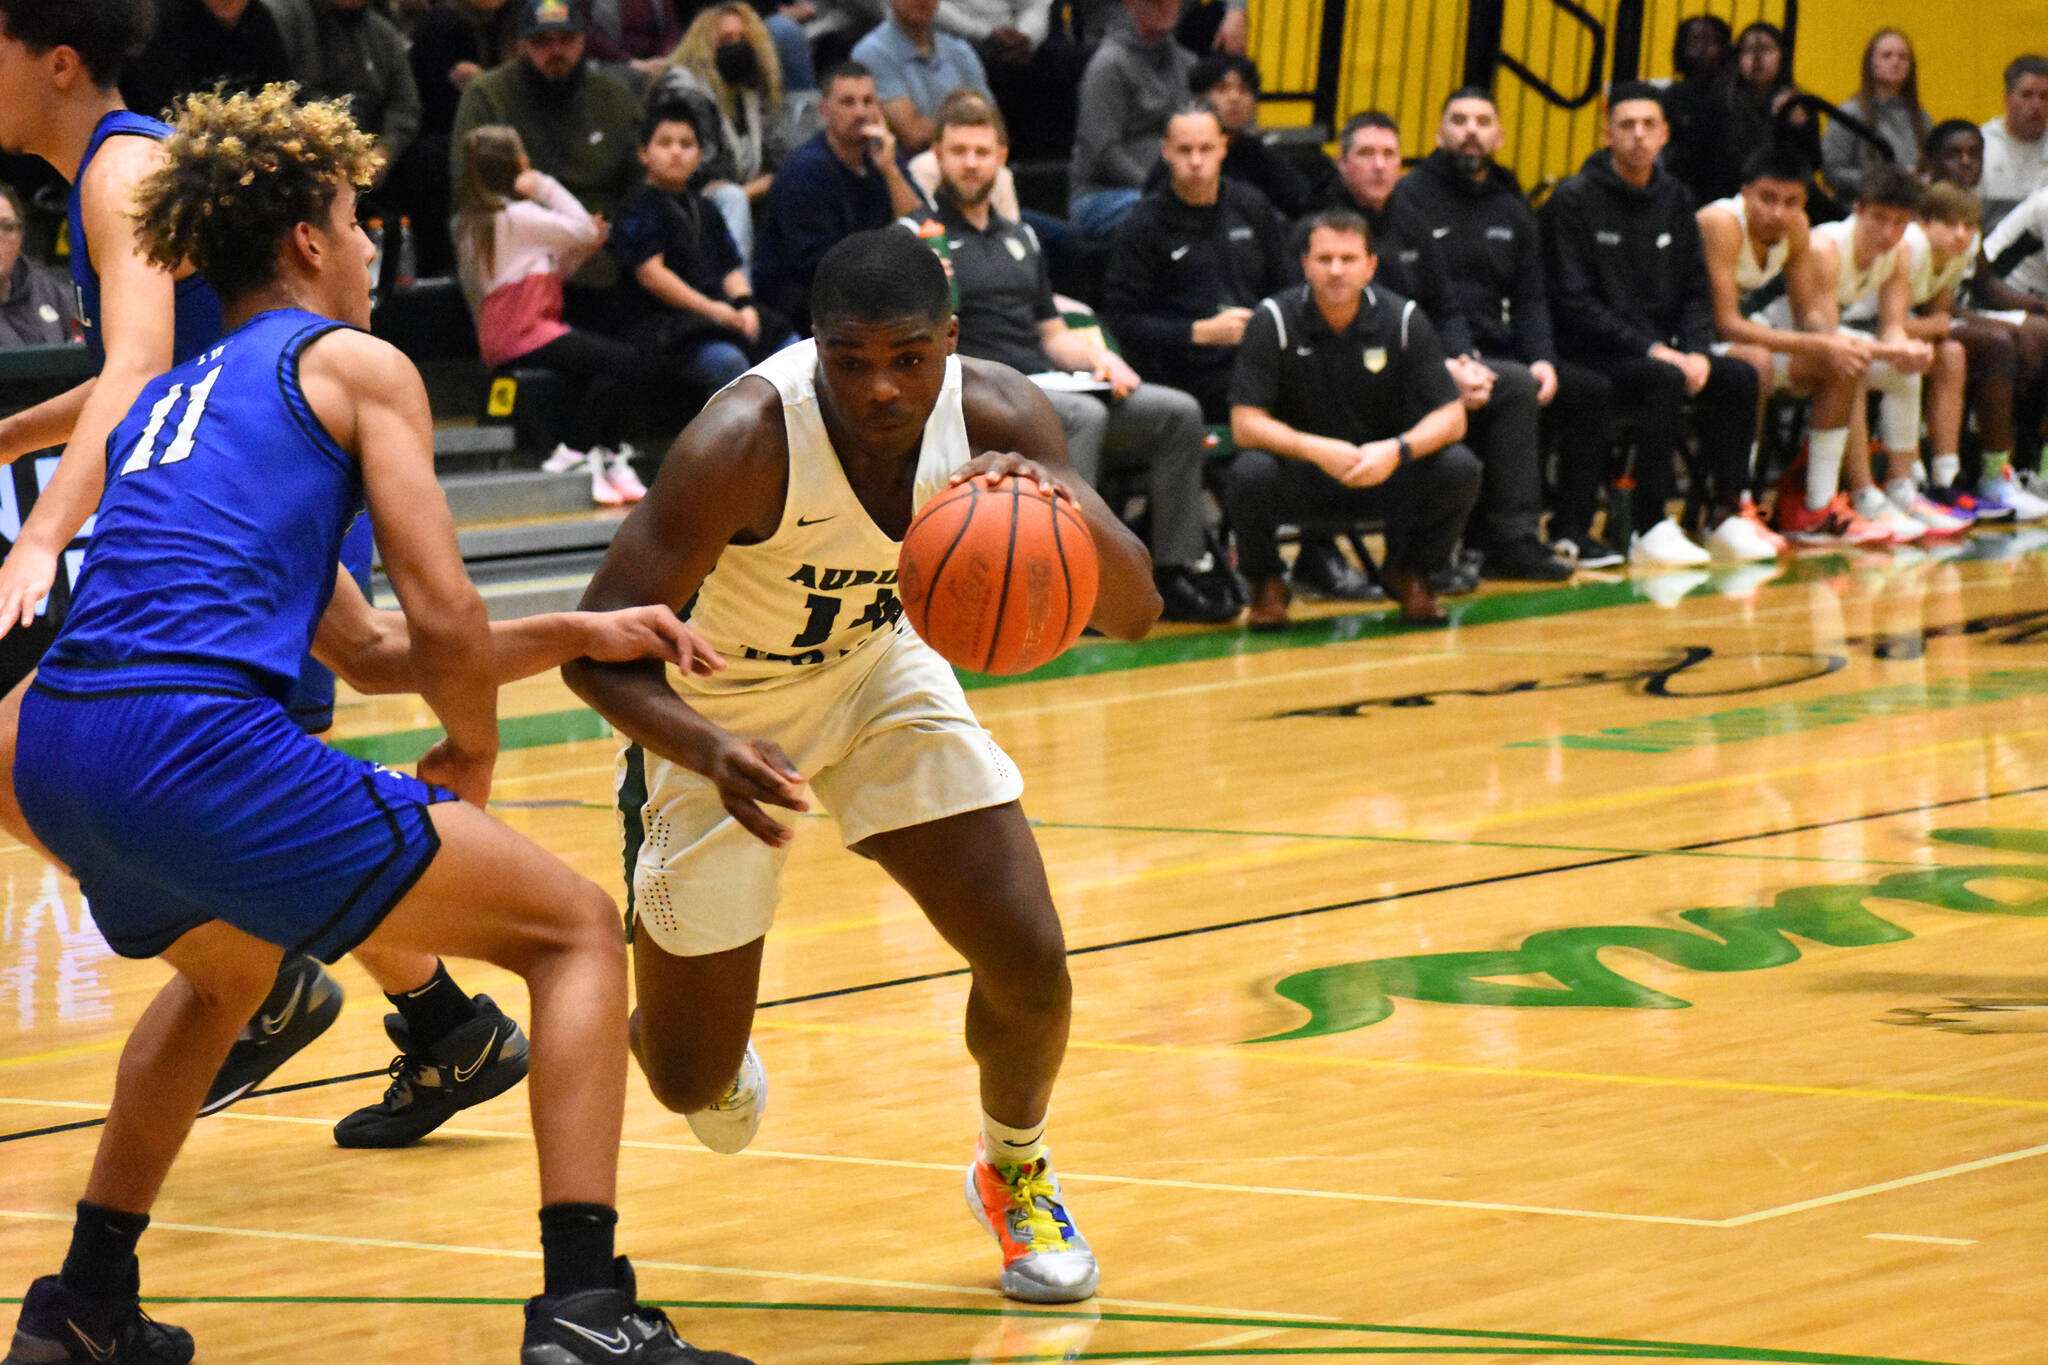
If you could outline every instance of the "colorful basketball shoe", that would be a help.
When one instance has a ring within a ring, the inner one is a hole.
[[[965,1192],[970,1211],[997,1240],[1003,1255],[1002,1292],[1009,1297],[1027,1302],[1060,1303],[1082,1301],[1095,1293],[1099,1276],[1097,1260],[1064,1207],[1060,1187],[1044,1149],[1030,1164],[992,1164],[978,1145],[975,1160],[966,1171]]]
[[[689,1112],[685,1116],[693,1132],[708,1149],[721,1154],[735,1154],[745,1149],[758,1131],[766,1111],[768,1085],[765,1070],[751,1041],[747,1044],[738,1073],[724,1094],[705,1108]]]

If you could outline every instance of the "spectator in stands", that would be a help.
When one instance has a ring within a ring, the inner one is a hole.
[[[1884,146],[1873,146],[1840,120],[1832,121],[1823,138],[1823,164],[1830,186],[1839,197],[1853,202],[1865,172],[1886,163],[1911,170],[1918,163],[1920,150],[1933,124],[1921,103],[1917,86],[1917,60],[1909,38],[1895,27],[1879,30],[1865,47],[1858,92],[1842,103],[1841,110],[1872,128]]]
[[[683,36],[683,26],[674,0],[590,0],[589,22],[586,38],[589,55],[596,61],[632,70],[642,86],[655,80],[668,66],[669,55]]]
[[[1812,112],[1799,102],[1802,93],[1791,79],[1789,52],[1781,29],[1760,20],[1745,27],[1737,37],[1733,59],[1723,76],[1713,155],[1700,188],[1704,198],[1722,198],[1739,192],[1742,172],[1753,153],[1768,145],[1783,144],[1814,165],[1821,164],[1820,131]]]
[[[1982,125],[1983,161],[1979,191],[1984,207],[1986,230],[1994,228],[2008,212],[2048,180],[2048,58],[2027,54],[2012,61],[2004,72],[2005,114]]]
[[[967,356],[1003,363],[1039,380],[1066,433],[1069,460],[1083,479],[1100,488],[1104,466],[1145,470],[1155,578],[1168,620],[1217,624],[1235,619],[1237,606],[1213,577],[1206,579],[1197,570],[1208,551],[1203,510],[1204,424],[1200,405],[1188,393],[1145,381],[1106,345],[1099,329],[1073,330],[1054,303],[1045,257],[1031,228],[993,212],[990,196],[1007,153],[1007,128],[993,104],[965,90],[949,98],[940,108],[935,148],[942,177],[935,208],[923,217],[943,228],[958,296],[959,350]],[[1075,374],[1087,375],[1092,387],[1080,391],[1063,383]]]
[[[1815,226],[1810,234],[1809,254],[1815,312],[1795,318],[1789,297],[1773,303],[1762,314],[1772,325],[1830,331],[1853,324],[1869,358],[1860,381],[1863,390],[1886,394],[1885,449],[1910,464],[1919,447],[1923,379],[1935,361],[1933,347],[1908,333],[1911,304],[1910,264],[1901,245],[1921,203],[1922,188],[1909,175],[1895,167],[1880,167],[1865,176],[1852,218]],[[1834,500],[1840,480],[1848,483],[1846,508],[1855,517],[1888,531],[1890,540],[1907,542],[1925,535],[1926,525],[1890,501],[1876,482],[1873,456],[1864,437],[1860,394],[1851,404],[1851,439],[1840,467],[1829,467],[1818,444],[1808,443],[1805,498],[1780,494],[1776,511],[1777,527],[1795,541],[1874,540],[1851,524],[1846,531],[1839,524],[1844,505]]]
[[[1561,382],[1542,275],[1540,233],[1513,174],[1492,159],[1506,139],[1497,108],[1486,91],[1472,88],[1455,91],[1444,104],[1434,152],[1395,185],[1389,199],[1440,252],[1445,270],[1431,322],[1461,350],[1447,357],[1455,379],[1473,371],[1484,396],[1476,407],[1466,393],[1471,426],[1468,436],[1486,471],[1481,500],[1467,540],[1483,551],[1482,572],[1489,578],[1557,581],[1570,577],[1573,565],[1547,549],[1540,535],[1544,508],[1539,431],[1541,409],[1559,398]],[[1559,417],[1564,482],[1584,481],[1587,504],[1606,459],[1609,388],[1597,372],[1570,366],[1571,388]],[[1616,562],[1591,541],[1589,528],[1570,524],[1574,553]],[[1385,176],[1375,173],[1360,179],[1370,201]],[[1354,173],[1386,162],[1355,158]],[[1364,129],[1360,147],[1372,147],[1375,129]],[[1398,176],[1398,151],[1391,170]]]
[[[923,150],[932,142],[939,105],[956,89],[971,89],[993,100],[980,60],[967,41],[932,27],[939,0],[890,0],[890,17],[854,44],[853,59],[873,71],[880,109],[907,156]]]
[[[1459,442],[1467,414],[1430,322],[1413,302],[1371,287],[1374,259],[1365,221],[1346,210],[1328,210],[1310,219],[1301,266],[1307,282],[1260,301],[1238,350],[1230,391],[1233,436],[1238,446],[1226,484],[1226,510],[1252,597],[1246,624],[1257,630],[1286,626],[1289,593],[1274,535],[1282,522],[1334,517],[1384,518],[1387,589],[1408,624],[1441,625],[1449,620],[1429,585],[1429,573],[1447,564],[1480,488],[1480,462]]]
[[[1073,147],[1075,107],[1082,55],[1062,24],[1054,21],[1054,0],[939,0],[935,23],[940,30],[966,40],[975,47],[994,98],[1016,138],[1012,151],[1019,158],[1045,156],[1067,157]]]
[[[650,103],[674,103],[679,96],[693,96],[712,112],[714,123],[695,122],[704,129],[703,188],[724,216],[726,227],[744,265],[751,266],[754,248],[754,207],[764,201],[775,174],[806,133],[799,133],[798,104],[786,98],[779,54],[766,26],[749,5],[728,3],[702,10],[691,22],[650,94]]]
[[[1949,119],[1936,124],[1930,131],[1923,146],[1919,166],[1922,178],[1930,182],[1945,181],[1965,190],[1982,203],[1980,189],[1984,156],[1984,138],[1978,126],[1965,119]]]
[[[654,105],[644,122],[640,155],[647,181],[627,198],[610,239],[621,268],[626,340],[709,395],[795,339],[786,321],[757,304],[745,270],[715,205],[692,187],[705,141],[690,105]]]
[[[385,219],[386,245],[396,248],[402,221],[417,234],[427,214],[446,202],[445,190],[427,183],[445,177],[446,159],[424,164],[415,152],[422,121],[422,105],[401,30],[368,0],[268,0],[280,25],[295,77],[304,93],[321,98],[349,97],[351,114],[361,128],[377,136],[384,158],[377,185],[361,195],[358,212],[362,220]],[[395,281],[402,252],[394,249],[385,252],[384,284]]]
[[[166,111],[177,97],[223,84],[232,89],[255,89],[266,83],[292,79],[292,65],[278,26],[268,7],[254,0],[159,0],[156,28],[148,47],[130,64],[119,85],[129,109],[154,116]]]
[[[2040,480],[2043,417],[2048,405],[2048,300],[2016,288],[1982,265],[1981,208],[1973,192],[1975,163],[1965,154],[1936,149],[1940,126],[1929,140],[1930,165],[1939,168],[1923,202],[1920,227],[1927,255],[1909,232],[1908,247],[1913,252],[1915,297],[1927,291],[1922,279],[1952,282],[1948,299],[1938,293],[1920,309],[1929,316],[1949,314],[1949,336],[1963,348],[1974,397],[1972,405],[1986,469],[2016,468],[2022,488],[2036,497],[2047,493]],[[1961,478],[1961,461],[1937,452],[1929,464],[1929,494],[1986,520],[1989,509],[1974,495],[1982,480]],[[1931,403],[1928,416],[1929,433],[1936,451],[1954,450],[1961,442],[1947,433],[1961,418]],[[1976,126],[1957,121],[1973,146],[1978,137]],[[1958,272],[1953,263],[1960,257],[1967,264]],[[1937,373],[1945,361],[1938,346]]]
[[[1602,370],[1613,385],[1619,407],[1636,415],[1635,484],[1630,562],[1647,565],[1697,565],[1709,559],[1670,516],[1680,423],[1691,398],[1704,476],[1711,487],[1711,526],[1745,513],[1758,400],[1757,372],[1739,360],[1715,356],[1712,301],[1690,191],[1657,165],[1669,131],[1653,86],[1627,81],[1610,90],[1606,129],[1609,147],[1591,154],[1581,171],[1561,183],[1541,212],[1553,319],[1562,357]]]
[[[534,166],[567,188],[591,213],[609,216],[640,179],[635,152],[640,115],[639,100],[622,80],[588,62],[580,0],[520,0],[524,7],[516,58],[477,77],[464,89],[453,132],[459,150],[473,128],[497,123],[517,129]],[[594,251],[571,282],[569,309],[577,319],[607,325],[617,273],[610,255]],[[464,168],[460,154],[451,169],[455,184],[462,184]]]
[[[827,71],[821,79],[823,130],[793,151],[768,192],[755,274],[759,294],[801,330],[808,331],[810,289],[819,261],[834,244],[855,232],[887,226],[895,219],[925,206],[924,198],[909,179],[895,137],[881,113],[872,72],[859,63],[849,61]]]
[[[1082,75],[1077,106],[1077,130],[1070,168],[1070,217],[1078,231],[1088,237],[1108,237],[1143,196],[1170,115],[1187,101],[1194,56],[1173,40],[1181,0],[1123,0],[1129,24],[1112,30],[1090,59]]]
[[[426,276],[448,275],[454,262],[448,228],[453,183],[444,167],[451,165],[451,135],[461,94],[476,77],[514,55],[524,6],[519,0],[435,0],[413,23],[408,57],[421,102],[421,131],[416,143],[416,157],[423,169],[413,191],[417,206],[413,215],[419,274]]]
[[[1672,63],[1676,79],[1662,94],[1672,134],[1663,157],[1664,166],[1704,201],[1703,187],[1710,173],[1718,131],[1722,78],[1733,52],[1733,32],[1726,20],[1714,14],[1697,14],[1679,22],[1673,38]]]
[[[1262,84],[1257,66],[1249,57],[1228,53],[1212,53],[1197,60],[1190,76],[1191,93],[1215,108],[1229,143],[1222,174],[1258,188],[1283,216],[1291,220],[1310,212],[1335,179],[1334,170],[1320,152],[1313,152],[1313,163],[1320,163],[1320,172],[1312,176],[1267,143],[1257,127],[1257,104]]]
[[[560,182],[532,167],[516,128],[486,124],[464,134],[462,179],[457,189],[455,238],[466,291],[474,304],[481,357],[492,368],[514,365],[558,371],[581,387],[563,443],[555,448],[544,467],[554,473],[587,468],[595,502],[615,506],[644,494],[630,463],[632,451],[622,440],[631,397],[642,370],[635,348],[613,338],[565,324],[563,316],[564,282],[584,257],[602,248],[607,230]]]
[[[1886,541],[1891,537],[1861,523],[1835,487],[1850,440],[1850,411],[1872,357],[1868,340],[1843,334],[1833,326],[1833,310],[1814,268],[1810,250],[1811,228],[1804,211],[1813,168],[1787,147],[1765,146],[1753,156],[1740,194],[1702,207],[1697,214],[1721,350],[1755,368],[1763,392],[1783,391],[1811,399],[1807,438],[1808,506],[1818,515],[1802,521],[1802,540]],[[1744,516],[1726,519],[1714,534],[1713,550],[1719,557],[1740,560],[1772,558],[1784,542]],[[1781,304],[1787,315],[1774,322],[1766,311]],[[1790,485],[1780,491],[1781,500],[1800,498]]]
[[[10,185],[0,184],[0,349],[64,344],[78,340],[78,321],[75,306],[75,293],[68,280],[54,271],[30,261],[22,254],[26,220],[21,199]]]

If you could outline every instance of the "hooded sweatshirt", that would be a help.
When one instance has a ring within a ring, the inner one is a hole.
[[[1391,200],[1424,223],[1441,252],[1445,267],[1445,309],[1461,318],[1480,354],[1532,363],[1557,361],[1537,223],[1512,173],[1490,162],[1485,177],[1475,180],[1464,172],[1454,155],[1439,148],[1402,178]]]
[[[1691,191],[1660,167],[1642,189],[1631,185],[1614,169],[1611,152],[1603,148],[1590,156],[1581,171],[1560,184],[1540,213],[1554,326],[1559,350],[1566,356],[1593,360],[1642,356],[1660,343],[1693,353],[1706,353],[1715,339],[1710,287]]]

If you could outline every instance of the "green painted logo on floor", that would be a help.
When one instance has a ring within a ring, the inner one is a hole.
[[[1521,1008],[1563,1006],[1632,1009],[1684,1009],[1690,1002],[1629,980],[1601,961],[1602,950],[1624,947],[1691,971],[1743,972],[1789,964],[1802,956],[1792,938],[1839,949],[1910,940],[1911,933],[1863,908],[1867,898],[1900,900],[1963,913],[2048,918],[2048,865],[1975,864],[1932,867],[1888,875],[1870,884],[1794,887],[1777,894],[1771,906],[1694,907],[1677,916],[1706,933],[1656,926],[1591,926],[1538,932],[1514,950],[1431,954],[1343,964],[1289,975],[1274,987],[1279,995],[1309,1009],[1310,1020],[1294,1029],[1247,1042],[1269,1042],[1322,1036],[1368,1027],[1392,1015],[1395,998],[1453,1004]],[[1930,831],[1929,837],[1943,844],[2048,856],[2048,832],[2001,828],[1960,828]],[[2026,899],[1996,899],[1971,888],[1971,883],[1995,879],[2032,883],[2036,892]],[[1555,986],[1525,984],[1503,978],[1549,977]]]

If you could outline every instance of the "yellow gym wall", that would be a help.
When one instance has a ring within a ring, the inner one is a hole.
[[[1933,118],[1966,117],[1980,122],[2001,113],[2002,68],[2022,51],[2048,52],[2048,0],[1801,0],[1795,77],[1803,87],[1837,102],[1855,91],[1862,46],[1879,27],[1897,26],[1909,34],[1919,55],[1922,99]],[[1431,150],[1437,108],[1463,75],[1466,0],[1347,0],[1344,67],[1339,82],[1338,121],[1366,108],[1391,112],[1402,125],[1404,152],[1417,157]],[[1501,156],[1530,187],[1572,172],[1599,143],[1599,106],[1563,110],[1531,93],[1516,75],[1503,69],[1496,84],[1510,138]],[[1594,48],[1589,35],[1550,0],[1506,0],[1502,48],[1560,91],[1576,93],[1587,85]],[[1271,91],[1312,89],[1323,6],[1343,0],[1252,0],[1251,50]],[[1679,18],[1704,11],[1720,12],[1737,29],[1756,19],[1782,22],[1785,0],[1650,0],[1642,45],[1643,75],[1669,77],[1671,37]],[[1309,101],[1270,99],[1261,108],[1267,127],[1300,126],[1313,120]],[[1602,24],[1610,24],[1617,0],[1580,0]]]

